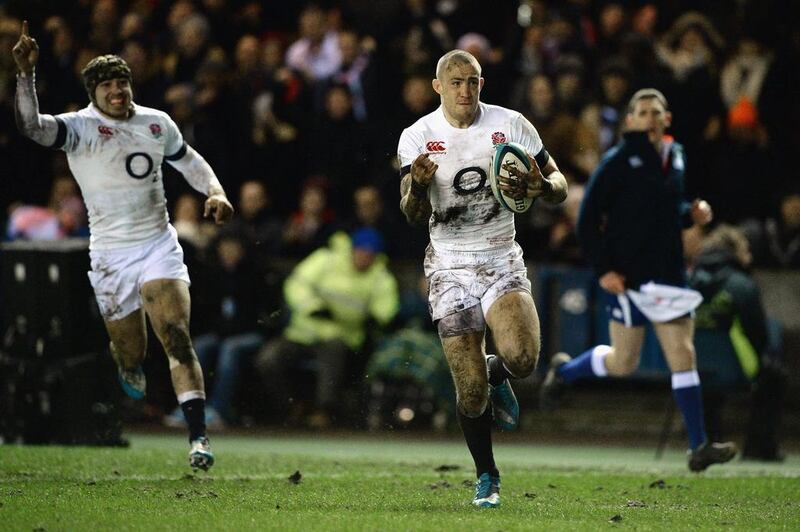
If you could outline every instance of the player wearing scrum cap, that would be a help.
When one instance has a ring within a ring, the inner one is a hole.
[[[169,222],[161,169],[164,160],[180,171],[193,188],[206,195],[205,214],[221,224],[231,218],[234,211],[210,165],[184,141],[178,127],[166,113],[133,103],[131,71],[123,59],[114,55],[99,56],[89,62],[81,73],[91,103],[80,111],[56,115],[40,114],[35,89],[35,68],[38,57],[38,45],[30,35],[26,20],[12,53],[18,69],[15,105],[17,125],[22,133],[41,145],[66,151],[70,168],[80,187],[89,215],[91,270],[88,274],[109,334],[111,353],[118,366],[121,385],[128,395],[136,399],[144,398],[146,384],[141,365],[146,355],[146,314],[169,359],[173,386],[189,427],[191,468],[208,469],[215,461],[206,436],[205,417],[205,392],[202,372],[190,340],[189,327],[190,303],[189,278],[175,230]]]
[[[547,152],[536,130],[520,113],[478,101],[484,82],[478,60],[466,51],[454,50],[440,58],[432,88],[440,95],[441,106],[403,131],[397,149],[401,170],[401,208],[409,222],[417,224],[428,222],[430,238],[424,265],[429,284],[429,304],[456,387],[458,419],[474,461],[478,479],[473,505],[492,508],[499,505],[500,476],[493,457],[491,430],[493,423],[504,430],[517,428],[519,407],[507,379],[526,377],[534,370],[540,349],[539,323],[520,246],[516,244],[513,213],[500,207],[487,180],[495,143],[516,142],[526,147],[532,168],[527,172],[507,167],[517,180],[500,178],[500,188],[513,197],[530,197],[558,204],[567,197],[567,182]],[[487,324],[491,330],[498,355],[484,356],[484,335]]]

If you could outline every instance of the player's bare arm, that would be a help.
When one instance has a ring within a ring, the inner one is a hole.
[[[418,156],[412,163],[410,172],[404,176],[401,182],[401,199],[400,206],[408,221],[414,225],[424,225],[431,216],[432,209],[428,193],[428,189],[438,168],[437,164],[430,160],[429,154],[425,153]]]
[[[223,188],[213,170],[206,160],[190,146],[185,145],[186,149],[182,157],[176,160],[167,159],[169,163],[179,171],[192,188],[207,196],[204,208],[204,217],[213,216],[215,223],[220,224],[227,222],[232,218],[234,210]]]
[[[233,207],[222,188],[218,187],[211,190],[204,207],[204,217],[213,216],[215,223],[220,224],[227,222],[232,218],[234,211]]]
[[[15,117],[17,126],[21,133],[42,145],[51,146],[56,140],[58,128],[55,118],[50,115],[40,115],[34,80],[35,68],[39,54],[39,48],[36,40],[29,35],[28,22],[23,20],[20,37],[11,52],[18,70],[16,95],[15,96]]]
[[[536,199],[540,197],[546,201],[555,204],[563,202],[567,196],[568,186],[565,178],[558,168],[553,158],[551,156],[544,168],[540,169],[535,159],[528,154],[531,168],[527,173],[517,168],[507,165],[503,166],[515,179],[500,177],[499,181],[501,190],[515,198],[527,197]]]

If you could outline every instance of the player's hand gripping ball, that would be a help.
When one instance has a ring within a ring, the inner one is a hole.
[[[533,203],[534,199],[526,195],[527,184],[522,179],[509,172],[505,167],[512,167],[527,173],[531,168],[527,152],[522,145],[514,142],[497,144],[492,159],[489,175],[489,180],[492,191],[498,202],[505,208],[515,213],[522,213],[528,210]],[[499,187],[501,178],[520,185],[520,192],[515,197],[504,191]]]

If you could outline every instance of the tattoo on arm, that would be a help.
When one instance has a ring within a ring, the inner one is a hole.
[[[423,225],[429,220],[432,213],[432,209],[430,201],[427,195],[423,197],[416,195],[411,191],[411,184],[412,178],[409,172],[402,178],[401,185],[401,198],[400,207],[408,222],[414,225]]]
[[[562,202],[567,198],[568,186],[566,179],[560,171],[556,170],[544,178],[548,184],[549,190],[541,197],[549,203],[557,204]]]
[[[52,146],[56,140],[58,132],[58,124],[53,116],[39,114],[38,100],[35,89],[34,77],[32,73],[25,76],[18,76],[15,100],[15,118],[17,126],[21,133],[39,144],[46,146]]]

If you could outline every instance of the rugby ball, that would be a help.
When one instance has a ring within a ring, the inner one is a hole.
[[[531,169],[525,148],[521,144],[513,143],[502,143],[495,145],[489,175],[489,181],[493,194],[502,207],[515,213],[522,213],[528,210],[533,202],[533,198],[526,198],[516,199],[505,194],[499,187],[499,177],[518,179],[502,167],[508,165],[519,169],[525,173]]]

